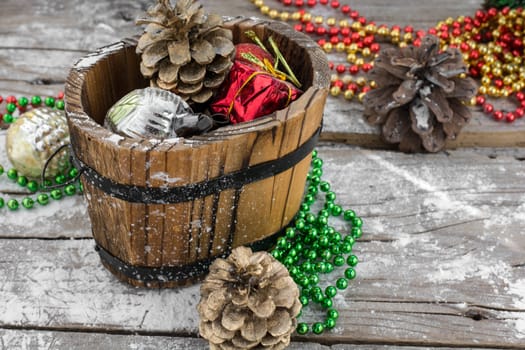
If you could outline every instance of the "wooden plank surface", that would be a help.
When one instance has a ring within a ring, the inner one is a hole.
[[[383,147],[374,130],[362,121],[360,106],[330,97],[326,106],[323,138],[367,146],[358,147],[325,143],[319,150],[325,164],[324,171],[343,206],[353,208],[364,220],[364,235],[354,247],[360,263],[357,267],[358,278],[334,300],[342,315],[336,329],[319,337],[296,337],[290,349],[383,349],[406,350],[410,349],[491,348],[524,349],[525,340],[525,148],[463,149],[431,155],[408,155],[395,152],[371,150],[368,146]],[[32,211],[10,212],[3,208],[0,215],[0,349],[104,349],[112,343],[112,349],[205,348],[205,342],[197,338],[197,320],[198,285],[174,290],[148,290],[130,287],[119,282],[103,268],[93,247],[85,203],[81,197],[72,197]],[[56,94],[62,88],[69,67],[87,52],[139,32],[131,22],[151,1],[86,1],[4,0],[0,25],[0,95]],[[426,28],[447,17],[473,13],[482,0],[457,1],[442,0],[437,7],[435,0],[397,0],[394,5],[386,0],[343,1],[378,23],[414,24],[417,28]],[[494,123],[479,114],[463,133],[470,136],[466,145],[480,145],[487,130],[499,135],[491,140],[499,146],[509,146],[508,135],[515,140],[525,130],[524,119],[514,124]],[[259,15],[252,4],[245,0],[218,1],[204,0],[209,9],[228,15]],[[6,165],[3,136],[0,131],[0,164]],[[308,310],[304,319],[312,320],[321,313]],[[0,189],[14,188],[1,176]],[[334,283],[337,273],[333,273],[325,283]],[[334,222],[335,227],[344,231],[344,223]]]

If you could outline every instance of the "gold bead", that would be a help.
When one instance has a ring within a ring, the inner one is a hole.
[[[292,20],[296,21],[300,20],[302,15],[301,14],[300,12],[293,12],[291,16]]]
[[[479,93],[485,95],[487,94],[487,87],[483,86],[480,86],[478,90]]]
[[[481,84],[484,86],[490,86],[491,84],[491,79],[487,76],[483,76],[481,79]]]
[[[346,47],[344,43],[342,42],[338,42],[340,43],[337,43],[335,48],[337,52],[344,52],[346,49]]]
[[[493,30],[492,32],[492,36],[495,38],[499,38],[501,34],[499,30]]]
[[[317,16],[314,18],[314,22],[319,25],[323,23],[324,19],[322,16]]]
[[[507,19],[504,17],[500,17],[498,20],[498,24],[500,24],[502,26],[506,26],[507,24]]]
[[[365,30],[362,30],[358,31],[359,36],[362,38],[363,38],[367,35],[366,34]]]
[[[494,86],[490,86],[489,88],[488,86],[487,93],[491,96],[497,96],[498,92],[498,89]]]
[[[498,97],[504,97],[506,98],[510,96],[511,92],[508,90],[507,89],[503,89],[502,91],[501,89]]]
[[[406,43],[411,42],[412,42],[413,38],[413,34],[409,32],[403,35],[403,41],[408,42]]]
[[[508,14],[508,16],[510,19],[514,19],[517,18],[517,13],[516,9],[511,9]]]
[[[490,65],[491,63],[492,65],[495,61],[496,60],[494,56],[492,55],[488,55],[490,56],[485,57],[485,62]]]
[[[464,16],[460,16],[455,20],[459,23],[463,23],[465,19],[465,18]]]
[[[519,56],[515,56],[513,59],[513,63],[518,66],[521,66],[522,62],[522,58]]]
[[[360,94],[359,92],[358,99],[360,102],[363,102],[364,98],[366,94],[365,92],[361,92]]]
[[[463,57],[463,61],[465,61],[465,62],[469,60],[469,54],[467,53],[463,53],[462,56]]]
[[[339,76],[336,74],[331,74],[330,79],[331,77],[331,83],[333,83],[338,80],[339,80]]]
[[[330,42],[323,44],[323,49],[326,53],[330,53],[332,51],[333,47],[333,46]]]
[[[507,51],[504,55],[504,60],[507,62],[511,62],[513,59],[514,55],[512,53],[508,52]]]
[[[486,55],[488,53],[488,49],[486,45],[478,45],[478,50],[481,55]]]
[[[499,46],[495,46],[494,49],[494,53],[499,54],[501,54],[503,49],[502,48],[502,47],[498,45]]]
[[[389,29],[385,27],[382,27],[378,29],[377,32],[378,35],[386,36],[389,35]]]
[[[408,43],[403,41],[404,42],[399,42],[399,41],[399,39],[394,40],[394,37],[392,40],[392,43],[396,43],[396,41],[400,43],[398,45],[399,48],[404,48],[408,47]]]
[[[487,65],[483,65],[481,68],[481,72],[483,75],[487,75],[489,72],[490,74],[491,68]]]
[[[362,55],[365,57],[369,57],[371,54],[370,48],[366,47],[362,50]]]
[[[339,25],[341,28],[345,28],[349,27],[349,24],[348,20],[341,20],[339,21]]]
[[[265,6],[263,6],[260,8],[260,12],[265,15],[269,13],[270,9],[269,6],[263,5]]]
[[[332,88],[331,86],[330,92],[332,96],[338,96],[341,92],[341,88],[338,86],[333,86]]]
[[[289,12],[283,11],[282,13],[281,11],[280,18],[281,20],[286,22],[287,21],[289,20],[290,16]]]
[[[349,53],[347,56],[347,62],[352,63],[354,63],[356,61],[357,57],[355,53]]]
[[[308,22],[310,22],[312,19],[312,15],[309,13],[304,13],[302,17],[302,20]]]
[[[336,22],[336,19],[332,17],[328,17],[330,18],[327,18],[326,22],[328,26],[335,26]]]
[[[398,43],[400,43],[400,39],[397,35],[397,37],[392,37],[391,39],[391,43],[394,44],[399,44],[399,48],[400,47],[406,47],[407,45],[408,44],[404,42],[400,44]]]
[[[464,79],[468,76],[467,75],[466,73],[461,73],[460,75],[459,73],[459,78]]]
[[[349,53],[355,53],[357,52],[359,48],[357,44],[355,43],[353,43],[348,46],[347,51]]]
[[[497,67],[494,67],[492,70],[493,75],[498,77],[502,76],[502,72],[501,68]]]
[[[390,32],[390,36],[393,37],[400,37],[400,31],[396,29],[397,30],[393,30]]]
[[[353,91],[351,90],[346,90],[344,93],[344,97],[346,100],[350,100],[353,99],[354,95],[355,95]]]
[[[374,24],[368,24],[365,28],[365,30],[367,33],[374,34],[377,32],[377,26]]]
[[[355,62],[355,65],[360,66],[362,66],[364,63],[364,59],[362,58],[357,58]]]
[[[273,9],[271,10],[270,10],[268,14],[270,18],[274,19],[278,17],[279,17],[279,12],[277,10]]]
[[[476,97],[472,97],[468,102],[468,105],[471,106],[476,106],[477,102],[476,101]]]
[[[360,86],[364,86],[367,82],[366,78],[361,76],[356,79],[356,84]]]
[[[254,3],[255,6],[259,8],[263,6],[264,6],[264,1],[262,0],[255,0]]]
[[[511,86],[513,82],[513,78],[512,80],[511,76],[506,76],[503,78],[503,82],[505,86]]]
[[[442,41],[440,47],[442,51],[446,51],[447,50],[449,46]]]
[[[369,86],[373,89],[375,89],[377,87],[377,83],[373,80],[369,82]]]
[[[350,75],[347,74],[343,76],[341,80],[343,81],[343,83],[347,85],[353,82],[353,77]]]
[[[523,18],[520,17],[515,20],[515,24],[518,26],[523,26],[524,21]],[[520,32],[519,32],[520,34],[522,33]]]
[[[452,25],[454,21],[455,20],[451,17],[448,17],[445,21],[446,24],[448,25]]]
[[[351,24],[351,28],[355,30],[356,31],[360,30],[362,27],[361,23],[357,21]]]
[[[521,90],[522,88],[522,84],[518,82],[516,82],[512,84],[512,88],[513,92],[516,92]]]

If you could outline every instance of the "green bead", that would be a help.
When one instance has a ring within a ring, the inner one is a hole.
[[[18,173],[16,169],[12,168],[7,171],[7,177],[12,180],[17,180],[18,176]]]
[[[313,185],[309,186],[308,187],[308,191],[307,189],[308,194],[315,196],[318,192],[318,188],[315,186],[311,186]]]
[[[5,114],[4,114],[2,118],[5,123],[8,124],[12,123],[14,120],[14,116],[13,118],[12,114],[7,113]]]
[[[34,204],[34,200],[32,198],[28,197],[27,197],[22,200],[22,204],[26,209],[30,209],[33,208]]]
[[[312,152],[312,157],[313,159],[318,157],[318,151],[314,149]]]
[[[277,247],[280,248],[286,248],[286,245],[287,241],[286,237],[279,237],[277,241]]]
[[[344,242],[347,243],[348,243],[352,245],[355,243],[355,238],[351,235],[347,235],[346,237],[345,235]]]
[[[323,333],[324,331],[324,327],[323,323],[317,322],[312,326],[312,329],[313,333],[318,335]]]
[[[76,168],[71,168],[68,173],[68,174],[70,178],[74,178],[78,176],[79,172],[80,171]]]
[[[345,278],[338,278],[336,282],[336,287],[341,290],[343,290],[347,288],[348,286],[348,280]]]
[[[309,278],[306,276],[300,276],[298,279],[297,284],[301,285],[299,286],[307,287],[310,283]]]
[[[348,254],[352,251],[353,245],[347,242],[343,242],[341,245],[341,252],[344,254]]]
[[[310,259],[308,260],[313,261],[317,259],[317,252],[314,250],[309,250],[307,253],[307,259]]]
[[[363,223],[361,218],[360,217],[356,217],[352,219],[352,223],[353,227],[356,227],[361,228]]]
[[[304,251],[304,247],[302,243],[300,242],[296,242],[294,246],[293,247],[296,251],[300,252]]]
[[[319,176],[312,176],[310,180],[310,183],[315,186],[318,186],[320,184],[320,180],[321,181]]]
[[[347,264],[352,267],[356,266],[358,264],[358,260],[357,256],[353,255],[349,255],[347,259]]]
[[[356,276],[356,271],[352,268],[350,267],[345,270],[345,277],[351,280],[352,278],[353,280]]]
[[[331,308],[333,306],[333,302],[332,299],[327,297],[328,298],[324,298],[321,303],[321,306],[326,309]]]
[[[310,213],[308,213],[305,218],[305,221],[310,224],[315,222],[316,218],[314,214]]]
[[[310,275],[309,280],[310,283],[309,284],[313,286],[317,285],[319,282],[319,276],[314,274],[312,275]]]
[[[307,212],[310,210],[310,205],[306,203],[302,203],[300,207],[300,211]]]
[[[312,227],[308,230],[307,236],[308,235],[309,238],[314,240],[318,238],[318,230],[316,228]]]
[[[334,257],[333,262],[334,265],[340,267],[338,266],[343,266],[345,262],[345,258],[341,255],[338,255]]]
[[[27,177],[23,176],[18,176],[17,180],[17,184],[23,187],[24,187],[28,184],[28,180]]]
[[[342,236],[340,232],[334,231],[329,237],[331,242],[335,244],[341,242],[342,238]]]
[[[327,329],[331,329],[335,328],[336,324],[336,320],[335,320],[331,318],[327,318],[324,323],[325,328]]]
[[[342,253],[341,250],[340,244],[336,243],[334,243],[331,247],[331,251],[333,255],[340,255]]]
[[[293,266],[294,262],[294,258],[292,256],[288,256],[284,259],[283,263],[286,267],[290,267]]]
[[[3,208],[5,204],[4,199],[0,197],[0,208]]]
[[[7,207],[11,210],[17,210],[19,207],[19,202],[15,199],[10,199],[7,203]]]
[[[310,261],[304,261],[301,265],[302,271],[306,273],[313,272],[314,267]]]
[[[323,170],[320,168],[316,168],[312,169],[311,175],[314,176],[321,177],[323,174]],[[319,184],[320,186],[320,183]]]
[[[4,172],[4,169],[2,165],[0,165],[0,174],[1,176]]]
[[[332,208],[336,205],[332,202],[325,202],[324,204],[324,208],[329,211],[331,212],[334,209]]]
[[[296,249],[295,248],[291,248],[288,252],[288,255],[291,257],[296,257],[298,254]]]
[[[331,273],[334,269],[334,265],[332,263],[328,262],[326,263],[325,264],[325,273]]]
[[[332,257],[333,256],[331,251],[328,249],[326,249],[321,252],[321,258],[325,260],[325,261],[329,261]]]
[[[314,168],[318,168],[322,167],[323,163],[323,160],[319,158],[317,158],[312,161],[312,165]]]
[[[336,196],[335,192],[331,191],[330,191],[328,192],[327,192],[325,196],[326,200],[327,201],[331,202],[335,201],[336,197]]]
[[[46,194],[39,194],[37,197],[37,202],[41,205],[47,205],[49,202],[49,196]]]
[[[65,104],[63,100],[57,100],[55,104],[55,107],[60,110],[64,110],[65,106]]]
[[[57,184],[61,184],[65,183],[66,179],[65,175],[61,174],[60,174],[55,177],[55,181]]]
[[[321,294],[321,296],[323,292],[322,289],[318,286],[311,288],[311,295],[313,296],[315,294]]]
[[[271,254],[276,260],[280,260],[281,256],[282,256],[282,252],[278,250],[277,251],[276,249],[272,251]]]
[[[331,210],[331,214],[336,217],[341,215],[343,211],[342,207],[339,205],[333,205],[332,209]]]
[[[304,335],[308,333],[309,332],[309,328],[307,324],[305,323],[298,323],[296,330],[299,335]]]
[[[326,269],[326,267],[325,262],[320,261],[315,264],[315,271],[319,273],[325,273]]]
[[[71,185],[67,185],[64,189],[65,194],[69,196],[71,196],[75,194],[76,193],[76,189],[75,185],[69,184]]]
[[[317,221],[319,225],[323,226],[328,224],[328,218],[323,216],[321,216],[317,218]]]
[[[325,181],[321,181],[320,185],[319,186],[320,190],[323,192],[328,192],[330,189],[330,185],[329,183]]]
[[[29,101],[28,100],[26,97],[20,97],[18,100],[18,102],[19,106],[23,107],[27,106]]]
[[[332,298],[337,294],[337,290],[336,287],[332,286],[327,286],[325,290],[325,295],[330,298]]]
[[[313,204],[315,201],[315,196],[311,195],[312,194],[308,194],[306,195],[305,195],[304,199],[304,203],[308,204],[309,205]]]
[[[59,200],[61,199],[63,195],[61,191],[62,190],[56,189],[54,190],[52,190],[50,194],[51,194],[51,197],[55,200]]]
[[[353,227],[351,231],[351,235],[356,238],[360,238],[362,235],[362,231],[360,227]]]
[[[344,219],[344,220],[349,221],[353,220],[356,216],[355,212],[352,210],[346,210],[343,215]]]
[[[44,101],[45,105],[49,107],[54,107],[55,103],[55,99],[52,97],[46,97]]]
[[[325,299],[323,294],[321,293],[323,292],[318,292],[320,293],[313,293],[311,297],[312,297],[312,301],[314,301],[316,303],[320,303]]]
[[[300,296],[299,299],[301,303],[303,306],[307,306],[309,303],[308,297],[304,296]]]
[[[16,111],[16,107],[17,108],[15,103],[7,103],[6,106],[6,111],[11,114]]]
[[[327,312],[327,317],[331,319],[337,320],[339,318],[339,314],[337,310],[333,309],[328,309]]]
[[[27,188],[33,193],[38,191],[39,187],[39,184],[35,181],[29,181],[27,184]]]
[[[306,215],[307,214],[303,211],[298,211],[295,218],[296,220],[300,219],[304,219]]]
[[[325,248],[329,246],[330,243],[329,238],[325,235],[319,235],[318,240],[318,242],[320,246]]]
[[[31,98],[31,103],[34,105],[40,105],[42,101],[40,96],[39,96],[36,95]]]
[[[301,219],[299,219],[295,221],[295,228],[299,230],[303,230],[305,228],[306,224],[305,220]]]
[[[318,214],[318,216],[320,216],[327,217],[327,219],[330,215],[329,211],[325,209],[321,209]]]

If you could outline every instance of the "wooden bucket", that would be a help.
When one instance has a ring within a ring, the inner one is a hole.
[[[327,61],[323,52],[312,40],[283,23],[237,18],[224,24],[232,29],[235,43],[250,41],[243,33],[251,28],[263,41],[272,36],[306,90],[302,96],[284,109],[254,121],[223,127],[205,135],[175,140],[140,140],[120,137],[101,126],[107,111],[122,96],[134,89],[148,86],[138,70],[140,59],[135,52],[136,39],[130,39],[102,48],[78,61],[69,74],[66,85],[66,111],[71,137],[73,159],[83,172],[82,181],[87,199],[93,234],[103,264],[120,279],[136,286],[171,287],[183,284],[202,276],[215,258],[229,254],[232,248],[242,245],[257,245],[266,249],[278,233],[290,223],[300,206],[313,149],[319,132],[330,79]]]

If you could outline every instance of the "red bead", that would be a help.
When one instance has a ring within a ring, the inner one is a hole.
[[[302,0],[295,0],[295,6],[300,7],[302,7],[304,5],[304,1]]]
[[[331,27],[329,30],[329,35],[334,36],[334,35],[338,35],[339,33],[339,28],[337,27]]]
[[[290,6],[292,4],[292,0],[283,0],[283,4],[286,6]]]
[[[339,64],[338,66],[337,64],[336,71],[341,74],[345,72],[346,68],[343,64]]]
[[[340,5],[339,1],[335,0],[333,1],[331,1],[330,6],[335,9],[339,7]]]
[[[365,93],[369,92],[371,89],[371,87],[369,86],[364,86],[361,91]]]
[[[351,11],[350,16],[352,19],[357,20],[355,19],[359,18],[359,12],[354,10],[355,11]]]
[[[465,42],[461,42],[460,45],[460,50],[464,52],[466,52],[470,50],[470,46],[469,44]]]
[[[521,108],[517,108],[514,113],[515,113],[516,117],[518,118],[522,118],[525,114],[525,109]]]
[[[359,71],[359,66],[355,65],[351,65],[349,68],[349,72],[353,75],[357,74]]]
[[[437,34],[437,30],[434,28],[430,28],[429,30],[428,28],[428,33],[432,35],[436,35]]]
[[[343,81],[339,80],[337,80],[331,85],[336,86],[340,88],[343,88],[344,84]]]
[[[504,15],[508,15],[508,14],[510,11],[510,7],[507,6],[505,7],[501,10],[502,15],[503,14]]]
[[[424,30],[419,30],[416,32],[416,36],[419,38],[421,38],[425,36],[426,34]]]
[[[0,105],[3,101],[3,98],[4,97],[0,96]]]
[[[416,47],[420,47],[421,43],[421,39],[419,38],[418,38],[413,41],[413,45]]]
[[[402,28],[398,25],[393,25],[391,28],[392,31],[400,31],[401,29]]]
[[[481,26],[481,22],[479,20],[475,19],[473,20],[473,24],[475,27],[479,27]]]
[[[365,25],[367,21],[365,17],[359,17],[358,19],[358,23],[359,22],[363,25]]]
[[[5,100],[7,104],[8,103],[16,103],[17,101],[16,97],[12,95],[8,95],[10,96],[7,96]]]
[[[318,35],[325,35],[327,32],[326,28],[322,26],[318,26],[320,27],[317,27],[316,31]]]
[[[60,91],[57,95],[57,99],[63,99],[64,97],[64,92]]]
[[[330,38],[330,42],[335,45],[336,44],[340,43],[339,42],[339,38],[337,36],[333,36]]]
[[[473,27],[470,23],[466,23],[468,24],[465,24],[464,29],[464,31],[469,32],[471,32],[473,28]]]
[[[494,85],[498,88],[502,88],[503,86],[503,81],[500,79],[495,79],[494,81]]]
[[[350,28],[346,27],[340,29],[341,35],[345,36],[349,36],[351,31]]]
[[[493,17],[497,15],[497,11],[498,12],[496,8],[490,8],[487,12],[489,16]]]
[[[476,96],[476,104],[480,106],[484,104],[486,102],[486,98],[483,96],[480,95]]]
[[[380,51],[380,45],[378,43],[374,43],[370,45],[370,50],[372,53],[376,53]]]
[[[325,5],[327,5],[329,1],[327,0],[319,0],[320,4]]]
[[[489,103],[485,103],[483,106],[483,108],[484,112],[488,114],[493,112],[494,110],[494,109],[493,105]]]
[[[454,28],[452,31],[452,35],[455,37],[457,37],[461,35],[462,33],[460,28]]]
[[[303,30],[303,25],[301,24],[295,24],[294,27],[295,30],[299,32],[302,32]]]
[[[326,43],[326,39],[319,39],[317,42],[319,46],[323,47]]]
[[[310,34],[315,32],[316,30],[315,26],[310,23],[308,23],[305,28],[305,32]]]
[[[499,111],[494,111],[493,114],[494,119],[500,121],[498,120],[502,120],[504,116],[504,113],[502,111],[498,110]]]
[[[478,69],[474,67],[470,67],[469,70],[469,74],[473,77],[478,77],[479,75],[479,71]]]
[[[521,92],[523,91],[520,91],[516,92],[516,98],[519,100],[517,101],[521,101],[525,100],[525,93]]]
[[[317,4],[317,0],[307,0],[307,6],[311,7],[315,7]]]
[[[506,121],[510,123],[515,121],[514,120],[516,119],[516,115],[512,112],[507,112],[505,115],[505,117]]]
[[[352,82],[353,83],[348,84],[347,89],[348,90],[352,90],[354,93],[357,92],[358,88],[358,85],[357,84]]]
[[[445,31],[444,31],[440,33],[440,38],[445,40],[449,38],[449,33]]]
[[[525,100],[521,101],[520,102],[520,107],[525,108]]]
[[[461,25],[458,21],[454,21],[452,25],[454,29],[455,28],[460,28],[461,26]]]
[[[26,111],[27,107],[25,106],[18,106],[18,109],[20,113],[24,113]]]
[[[440,30],[443,32],[444,31],[448,31],[449,28],[447,24],[443,24],[440,26]]]
[[[360,40],[360,36],[358,32],[354,32],[351,34],[351,38],[353,42],[356,42]]]
[[[368,47],[372,45],[371,44],[375,41],[375,39],[373,35],[368,35],[370,36],[366,36],[363,40],[363,44]]]
[[[413,33],[414,29],[412,26],[408,25],[406,27],[405,25],[404,32],[409,33]]]
[[[360,49],[363,49],[364,47],[364,43],[362,41],[358,41],[357,43],[357,47]]]
[[[472,18],[469,16],[467,16],[466,18],[465,16],[464,23],[468,23],[468,24],[472,22]]]
[[[350,13],[351,9],[350,6],[346,5],[343,5],[341,8],[341,10],[343,14],[347,14]]]
[[[348,37],[344,37],[343,39],[343,43],[346,45],[344,46],[349,46],[352,42],[351,38],[347,36]]]
[[[364,63],[362,66],[362,70],[365,72],[366,72],[370,71],[373,67],[372,64],[368,63]]]

